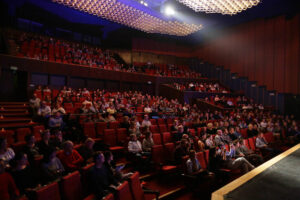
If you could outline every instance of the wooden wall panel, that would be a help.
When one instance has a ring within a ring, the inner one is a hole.
[[[281,16],[269,19],[260,19],[237,26],[213,41],[207,43],[201,47],[201,51],[197,51],[197,56],[204,60],[216,65],[222,65],[225,69],[229,69],[232,73],[236,73],[241,77],[247,77],[252,81],[257,81],[258,85],[265,85],[268,90],[275,90],[281,93],[289,93],[300,94],[300,57],[299,53],[300,47],[300,14],[292,17]]]

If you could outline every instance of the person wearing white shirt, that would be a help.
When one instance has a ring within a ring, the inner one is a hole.
[[[128,144],[128,150],[129,152],[137,155],[137,154],[141,154],[142,152],[142,146],[141,142],[137,140],[137,136],[135,134],[131,134],[130,136],[130,140]]]
[[[152,125],[150,120],[149,119],[148,115],[146,115],[145,114],[144,119],[142,122],[142,127],[150,127]]]
[[[13,150],[13,149],[7,147],[7,140],[4,138],[0,138],[0,160],[3,160],[6,167],[9,167],[9,163],[11,159],[12,160],[15,156],[15,154]]]

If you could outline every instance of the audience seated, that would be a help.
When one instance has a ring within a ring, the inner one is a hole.
[[[81,155],[76,151],[78,150],[73,149],[73,142],[72,142],[68,140],[68,141],[65,142],[63,146],[63,152],[59,154],[59,158],[67,172],[72,172],[72,171],[80,169],[84,161],[84,160]]]
[[[28,134],[30,135],[26,135],[25,138],[26,144],[24,148],[23,147],[23,152],[27,155],[29,163],[31,164],[29,165],[33,165],[34,163],[35,158],[37,158],[41,156],[39,152],[39,148],[37,147],[35,143],[36,143],[35,136],[32,134]]]
[[[85,163],[91,163],[93,161],[94,147],[95,141],[91,138],[87,138],[84,143],[78,150],[78,151],[82,157]]]
[[[5,167],[9,167],[10,166],[9,163],[15,156],[15,153],[13,149],[7,146],[7,142],[6,138],[0,138],[0,158],[4,163]]]
[[[145,138],[143,140],[142,148],[144,152],[151,152],[152,148],[152,147],[154,144],[152,136],[152,133],[149,131],[148,130],[145,134]]]
[[[4,161],[0,159],[0,199],[3,200],[9,200],[16,199],[20,196],[19,191],[16,185],[14,180],[11,175],[7,172],[5,171],[6,165]]]

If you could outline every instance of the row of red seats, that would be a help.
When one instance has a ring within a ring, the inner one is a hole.
[[[34,191],[34,199],[37,200],[62,200],[60,199],[69,200],[91,200],[97,198],[92,194],[86,196],[84,190],[88,191],[87,190],[88,185],[87,180],[87,173],[89,169],[93,166],[93,164],[87,166],[82,169],[82,177],[78,171],[76,171],[64,177],[58,182],[54,182],[47,185],[39,188]],[[146,195],[149,197],[146,199],[151,199],[155,198],[155,195],[145,193],[141,186],[139,178],[139,173],[135,172],[129,179],[128,181],[124,181],[116,190],[116,194],[109,194],[102,199],[105,200],[144,200]]]

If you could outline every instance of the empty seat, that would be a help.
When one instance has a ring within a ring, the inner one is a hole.
[[[45,129],[46,128],[42,125],[38,126],[34,126],[33,129],[33,133],[35,137],[36,140],[40,140],[41,138],[41,134]]]
[[[172,141],[172,137],[170,132],[163,132],[162,135],[164,145],[165,144],[173,142]]]
[[[92,122],[87,122],[89,123],[84,123],[83,126],[84,130],[82,131],[84,131],[84,135],[88,137],[95,138],[96,138],[95,124]]]
[[[68,200],[81,200],[82,198],[82,191],[81,184],[80,175],[78,171],[76,171],[62,178],[61,185],[62,191],[62,195],[63,199]]]
[[[156,119],[150,119],[151,125],[157,125]]]
[[[123,148],[125,147],[117,146],[117,140],[116,133],[114,129],[106,129],[105,128],[104,133],[103,139],[105,144],[110,146],[109,149],[113,151],[125,149]]]
[[[168,130],[166,125],[164,124],[160,124],[159,127],[160,133],[167,132]]]
[[[57,182],[54,182],[47,185],[37,189],[35,192],[35,199],[38,200],[59,200],[61,199],[60,195],[59,186]]]
[[[150,131],[153,133],[159,133],[160,132],[157,125],[151,125],[150,127]]]
[[[107,123],[105,122],[98,122],[96,123],[97,137],[102,137],[104,133],[104,130],[107,129]]]
[[[125,145],[128,140],[128,138],[127,129],[125,128],[118,128],[117,131],[117,141],[118,143],[123,145],[124,143]]]
[[[164,149],[162,145],[154,145],[152,148],[152,160],[156,167],[157,168],[163,172],[168,172],[172,170],[175,170],[177,167],[173,165],[167,165],[165,158],[164,151]]]
[[[129,185],[127,181],[125,181],[117,188],[116,195],[116,200],[133,200],[133,197],[130,191]]]
[[[17,142],[18,141],[25,141],[25,136],[31,134],[31,130],[28,128],[18,128],[16,131]]]
[[[10,145],[14,143],[15,143],[14,135],[14,131],[12,130],[4,130],[2,131],[1,129],[0,133],[0,137],[5,138],[6,138],[8,146],[9,145]]]
[[[110,122],[109,125],[110,130],[111,129],[115,129],[119,128],[120,125],[118,121],[113,121],[115,122]]]
[[[273,143],[275,141],[274,136],[272,132],[268,132],[264,134],[264,137],[268,143]]]
[[[165,125],[165,119],[161,118],[159,118],[158,120],[157,118],[158,125]]]
[[[250,149],[254,151],[256,150],[256,147],[255,142],[256,142],[254,137],[250,138],[248,138]]]
[[[152,134],[153,141],[155,145],[161,145],[162,143],[161,134],[157,133],[153,133],[155,134]]]

